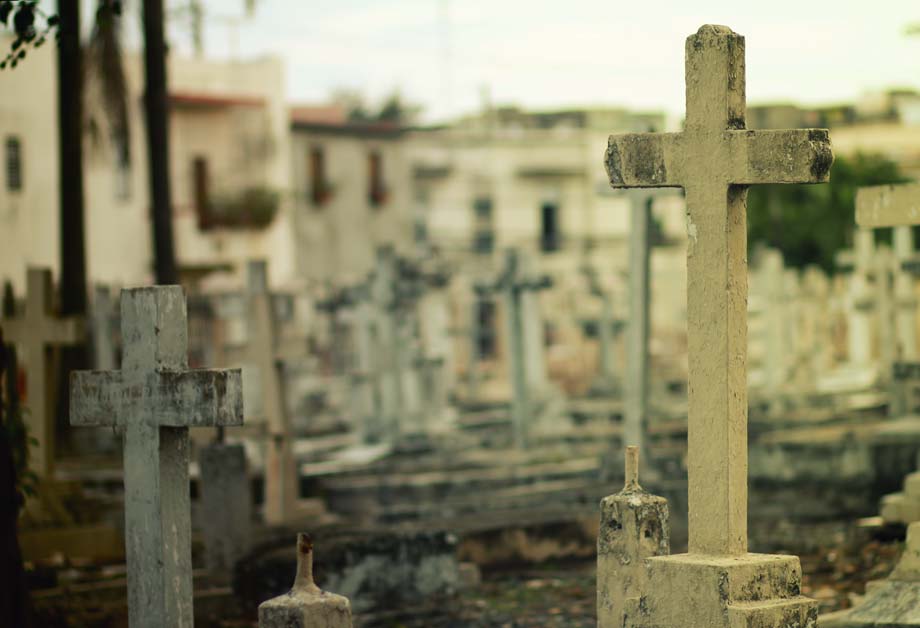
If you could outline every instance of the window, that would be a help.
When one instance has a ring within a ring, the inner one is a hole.
[[[130,146],[126,137],[121,137],[113,132],[112,143],[115,154],[115,195],[117,200],[128,200],[131,196],[132,187]]]
[[[474,240],[473,244],[474,252],[485,255],[493,253],[494,245],[493,208],[492,199],[488,197],[480,197],[475,199],[473,204],[474,212]]]
[[[326,177],[326,166],[324,149],[319,146],[310,147],[308,159],[308,182],[309,188],[307,193],[313,205],[317,207],[323,206],[331,199],[332,193],[332,189]]]
[[[198,225],[200,229],[208,229],[211,225],[211,207],[209,193],[209,176],[207,159],[201,155],[193,159],[193,177],[194,199],[195,207],[198,219]]]
[[[6,184],[7,190],[15,192],[21,191],[23,187],[23,181],[22,152],[20,138],[11,136],[6,139],[5,147],[6,157]]]
[[[369,197],[369,203],[374,207],[379,207],[386,203],[388,192],[384,183],[383,176],[383,164],[381,154],[377,151],[371,151],[368,156]]]
[[[561,243],[561,235],[559,229],[559,208],[557,203],[553,202],[544,202],[541,207],[541,241],[540,245],[543,252],[551,252],[559,250]]]
[[[476,306],[475,337],[475,345],[478,352],[478,359],[487,359],[495,357],[496,353],[496,336],[495,332],[496,314],[496,309],[495,302],[491,300],[479,299]]]

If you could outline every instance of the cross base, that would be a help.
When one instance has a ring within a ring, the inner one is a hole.
[[[817,602],[801,596],[801,569],[797,556],[747,554],[734,557],[720,557],[696,554],[682,554],[649,558],[646,563],[648,570],[648,586],[644,595],[627,599],[625,604],[626,620],[623,625],[630,628],[815,628],[817,620]]]

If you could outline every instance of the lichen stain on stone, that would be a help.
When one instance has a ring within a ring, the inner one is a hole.
[[[605,168],[607,172],[610,183],[615,186],[624,184],[622,173],[622,165],[617,142],[615,138],[610,138],[605,157]]]

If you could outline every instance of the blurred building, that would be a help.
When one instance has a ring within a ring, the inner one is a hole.
[[[853,103],[830,106],[805,107],[789,104],[753,106],[748,108],[748,127],[753,128],[784,128],[825,127],[831,129],[831,138],[836,155],[853,155],[857,153],[870,153],[881,154],[898,163],[904,173],[911,178],[920,179],[920,93],[912,89],[892,89],[865,94]]]
[[[214,269],[240,269],[245,260],[256,257],[269,258],[274,281],[287,281],[296,270],[292,237],[288,116],[283,85],[283,67],[277,58],[221,62],[173,57],[169,61],[173,226],[181,280],[192,283]],[[0,254],[0,277],[10,278],[20,290],[24,285],[26,265],[48,266],[58,273],[59,211],[57,112],[55,58],[53,45],[32,51],[19,68],[0,74],[0,137],[3,141],[4,180],[0,190],[0,230],[4,235]],[[148,283],[152,277],[152,250],[146,138],[144,124],[142,59],[137,55],[127,55],[124,64],[128,88],[129,140],[125,142],[115,134],[99,97],[97,82],[90,77],[86,91],[85,184],[87,263],[90,281],[125,284]],[[0,47],[9,44],[0,36]]]
[[[297,244],[297,273],[307,280],[330,280],[352,282],[363,280],[373,267],[377,248],[389,244],[404,256],[413,252],[415,223],[405,129],[396,124],[384,122],[358,122],[350,120],[344,108],[339,106],[301,106],[290,108],[290,134],[294,232]]]

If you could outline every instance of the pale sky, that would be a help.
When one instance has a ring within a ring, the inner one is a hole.
[[[747,38],[747,94],[750,103],[776,102],[825,103],[851,100],[864,91],[894,86],[920,86],[920,36],[908,37],[903,33],[907,24],[920,22],[920,1],[908,0],[527,0],[259,0],[255,18],[240,25],[238,50],[241,57],[267,53],[280,55],[286,63],[289,96],[292,101],[322,101],[337,87],[359,88],[374,100],[397,88],[411,101],[423,104],[427,121],[479,108],[487,87],[495,104],[515,103],[532,108],[551,108],[575,105],[614,105],[665,110],[674,115],[684,114],[683,48],[685,38],[704,23],[726,24]],[[210,19],[206,35],[207,53],[224,58],[230,54],[232,31],[221,19]],[[205,0],[211,16],[241,15],[243,0]],[[175,21],[171,27],[174,46],[186,47],[187,35]]]

